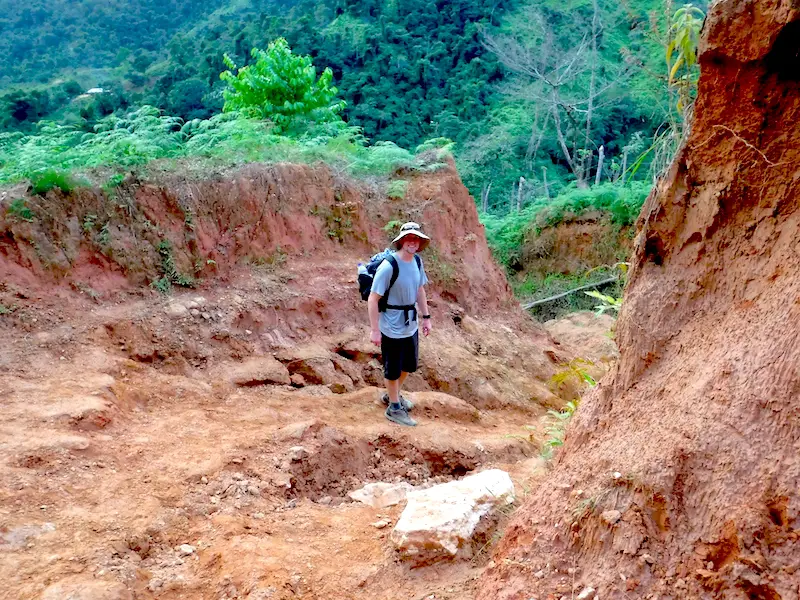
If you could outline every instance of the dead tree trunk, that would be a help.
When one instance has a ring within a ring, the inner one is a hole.
[[[598,165],[595,180],[595,185],[599,185],[602,173],[604,158],[604,147],[605,146],[601,145],[598,152]]]

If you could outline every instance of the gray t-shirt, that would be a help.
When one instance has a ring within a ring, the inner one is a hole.
[[[418,287],[428,284],[428,280],[423,266],[418,270],[415,258],[408,262],[403,261],[398,255],[398,253],[394,253],[399,269],[397,280],[389,291],[388,304],[398,306],[416,304]],[[416,319],[409,319],[409,326],[405,326],[405,316],[402,310],[389,309],[379,314],[379,330],[387,337],[398,339],[412,336],[418,331],[418,323]],[[392,266],[388,260],[384,260],[376,271],[371,291],[383,296],[390,282],[392,273]]]

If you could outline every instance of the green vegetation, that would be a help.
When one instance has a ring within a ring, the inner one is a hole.
[[[581,394],[587,389],[596,385],[596,380],[587,372],[586,367],[591,366],[591,362],[578,358],[564,365],[550,380],[550,387],[555,388],[561,388],[566,385],[571,386],[575,393],[575,397],[566,403],[563,409],[559,410],[551,409],[547,411],[548,423],[545,429],[546,436],[542,445],[542,456],[547,460],[551,460],[556,449],[563,445],[567,426],[578,407]]]
[[[175,265],[172,246],[168,240],[162,240],[157,249],[161,259],[161,266],[162,276],[158,279],[152,282],[151,286],[162,294],[168,294],[171,290],[173,284],[183,287],[192,287],[196,284],[194,278],[180,273]]]
[[[563,445],[567,424],[577,409],[578,403],[574,401],[569,401],[561,411],[557,411],[550,409],[547,414],[550,418],[550,422],[545,430],[546,437],[543,444],[541,453],[543,458],[550,461],[554,455],[555,449]]]
[[[519,263],[523,241],[528,233],[546,227],[551,227],[587,211],[596,210],[609,214],[613,223],[621,226],[630,225],[635,221],[650,190],[650,184],[646,182],[632,182],[626,185],[607,183],[597,185],[587,189],[572,188],[552,199],[540,196],[519,211],[510,212],[501,216],[484,213],[481,218],[486,230],[487,240],[495,256],[506,268],[511,269]]]
[[[622,298],[611,296],[594,291],[583,292],[591,297],[601,301],[601,303],[595,307],[597,315],[603,314],[607,311],[611,311],[615,313],[619,313],[622,303]]]
[[[23,198],[17,198],[10,202],[6,210],[6,214],[16,219],[24,221],[32,222],[36,216],[31,209],[27,206],[27,201]]]
[[[155,107],[143,107],[120,116],[111,116],[100,121],[94,133],[83,133],[73,126],[44,123],[37,134],[0,134],[0,184],[28,178],[40,183],[34,186],[34,193],[42,193],[56,186],[66,192],[74,188],[71,178],[62,172],[68,170],[81,170],[102,166],[125,166],[141,165],[153,160],[189,158],[209,159],[221,164],[237,164],[256,161],[272,163],[284,161],[308,163],[323,161],[358,176],[387,176],[399,169],[424,171],[439,165],[424,155],[417,156],[389,142],[368,146],[359,129],[342,125],[331,129],[324,125],[308,128],[301,136],[291,137],[271,133],[269,123],[244,117],[237,113],[224,113],[205,120],[195,120],[184,123],[180,119],[163,115]],[[125,177],[117,173],[110,181],[111,187],[119,185]]]
[[[675,7],[670,0],[632,0],[623,4],[604,0],[450,0],[446,2],[355,0],[252,0],[167,0],[157,3],[152,0],[35,0],[9,8],[0,18],[0,86],[0,184],[30,179],[35,194],[58,188],[67,193],[80,183],[75,172],[110,166],[117,171],[159,160],[158,169],[237,165],[254,161],[327,162],[338,173],[387,180],[387,196],[403,199],[410,175],[437,170],[454,156],[463,181],[477,198],[491,247],[500,261],[512,272],[521,268],[523,242],[538,231],[593,209],[606,213],[620,227],[633,223],[655,178],[670,161],[687,130],[698,79],[697,46],[706,1]],[[583,279],[586,274],[514,282],[519,293],[537,296]],[[325,220],[330,237],[341,240],[348,230],[346,214]],[[122,184],[125,175],[103,169],[101,175],[107,193]]]
[[[637,0],[627,3],[580,0],[451,0],[434,4],[413,0],[402,3],[371,0],[309,0],[240,2],[236,0],[165,1],[35,0],[9,9],[0,19],[4,93],[0,95],[0,130],[33,132],[35,123],[43,118],[87,133],[111,113],[121,115],[148,104],[186,122],[210,119],[223,108],[272,120],[279,129],[297,113],[313,121],[336,113],[370,140],[391,142],[402,148],[415,148],[427,138],[450,139],[464,180],[487,213],[502,214],[523,207],[538,197],[556,197],[571,181],[579,186],[631,177],[631,167],[656,132],[662,132],[679,100],[668,92],[671,71],[673,84],[696,79],[695,34],[702,14],[697,7],[675,11],[668,0]],[[295,69],[292,78],[263,77],[273,65]],[[654,150],[636,168],[641,179],[660,158]],[[101,93],[80,94],[90,87],[103,88]],[[310,61],[324,69],[318,79]]]
[[[408,185],[408,180],[394,180],[388,183],[387,192],[388,197],[394,200],[402,200],[405,196],[407,191]]]
[[[35,172],[30,175],[30,179],[32,188],[32,193],[38,195],[43,195],[52,190],[57,189],[64,193],[69,193],[77,186],[68,173],[52,169],[46,169],[44,170]]]
[[[262,120],[272,120],[275,124],[276,132],[285,131],[298,119],[303,126],[309,122],[326,122],[339,120],[338,114],[344,109],[344,102],[335,98],[338,90],[331,85],[333,74],[327,67],[318,79],[310,56],[294,56],[285,39],[281,38],[270,43],[266,51],[254,48],[251,53],[256,62],[238,69],[235,76],[230,70],[223,72],[220,77],[231,86],[223,92],[225,112],[239,112],[244,115]],[[236,69],[232,60],[226,54],[224,60],[229,69]]]
[[[603,267],[589,271],[573,274],[552,273],[542,276],[529,273],[522,281],[512,279],[512,288],[523,303],[552,297],[559,294],[585,286],[604,281],[617,274],[612,267]],[[542,322],[561,317],[567,314],[579,311],[596,310],[597,302],[583,293],[573,293],[558,299],[532,307],[528,311],[533,317]],[[600,285],[595,289],[602,289],[605,294],[617,298],[621,297],[624,285],[624,278],[619,278],[616,282]]]

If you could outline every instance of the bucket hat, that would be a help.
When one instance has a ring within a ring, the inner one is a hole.
[[[415,222],[407,222],[401,226],[399,235],[392,241],[392,246],[398,251],[402,246],[402,242],[403,238],[412,235],[418,237],[420,240],[419,252],[423,250],[429,245],[431,238],[422,232],[419,224]]]

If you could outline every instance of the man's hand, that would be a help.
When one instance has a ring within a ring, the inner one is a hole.
[[[378,330],[371,330],[370,337],[370,341],[374,344],[378,346],[380,346],[381,345],[382,335],[380,331]]]
[[[429,334],[432,328],[432,324],[430,319],[423,319],[422,329],[423,335],[427,337]]]

